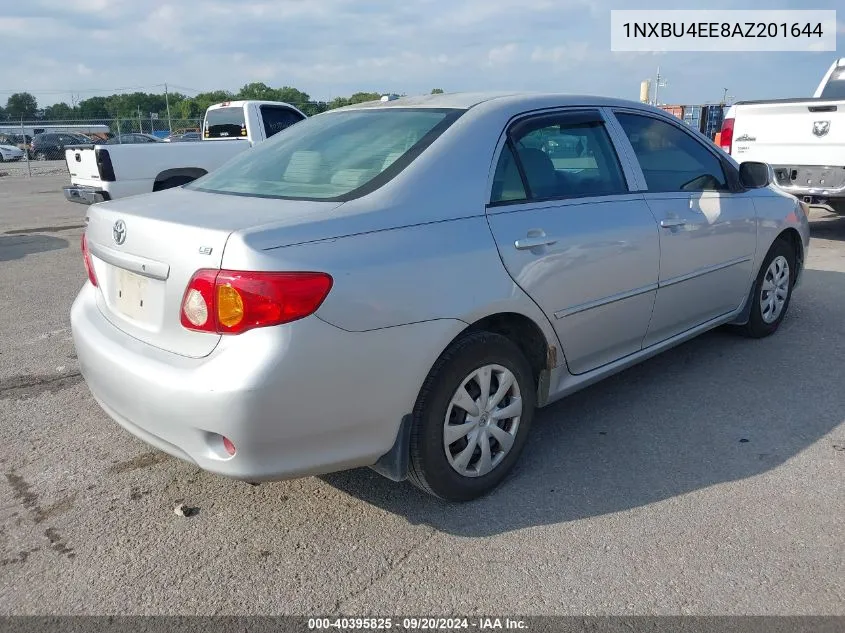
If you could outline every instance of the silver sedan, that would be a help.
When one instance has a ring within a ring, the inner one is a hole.
[[[727,324],[753,338],[771,335],[784,319],[810,243],[803,203],[771,186],[771,170],[762,163],[737,164],[705,138],[662,111],[628,101],[554,95],[454,94],[360,104],[311,117],[183,188],[91,206],[82,246],[88,279],[71,309],[72,329],[82,371],[93,396],[116,422],[155,447],[216,473],[253,481],[288,478],[368,466],[397,481],[407,478],[430,494],[466,501],[488,492],[510,472],[527,441],[534,410],[715,327]]]

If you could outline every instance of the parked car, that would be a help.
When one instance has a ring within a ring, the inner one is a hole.
[[[168,142],[179,142],[194,141],[198,141],[202,139],[200,132],[188,132],[181,134],[176,134],[169,136],[165,139]]]
[[[24,152],[28,152],[31,144],[32,138],[29,134],[9,134],[5,133],[0,135],[0,144],[14,146],[20,149]]]
[[[719,141],[722,148],[740,160],[764,161],[772,165],[776,183],[781,189],[798,197],[812,207],[845,216],[845,56],[834,62],[823,77],[812,98],[783,99],[766,101],[742,101],[731,106],[725,115]]]
[[[72,183],[63,189],[66,200],[87,204],[164,190],[181,186],[215,169],[231,158],[305,118],[302,112],[287,103],[259,101],[233,101],[212,105],[205,113],[203,144],[183,143],[164,145],[151,143],[101,146],[74,149],[66,152],[65,157]]]
[[[48,133],[36,134],[33,138],[31,148],[32,157],[36,160],[58,160],[64,158],[66,148],[81,145],[90,145],[94,143],[93,139],[81,134],[63,132],[65,133]]]
[[[24,151],[13,145],[0,144],[0,162],[4,162],[9,161],[9,162],[22,160],[24,156]]]
[[[164,140],[154,135],[143,133],[128,133],[126,134],[116,135],[103,144],[107,145],[130,144],[157,143],[165,142]]]
[[[215,473],[253,481],[281,479],[367,466],[397,481],[407,478],[429,493],[452,500],[470,500],[493,489],[513,467],[525,444],[536,409],[715,327],[732,323],[750,337],[768,337],[783,322],[809,246],[809,225],[802,202],[771,187],[771,172],[764,163],[737,163],[702,135],[657,108],[626,101],[595,97],[449,94],[361,104],[313,116],[182,188],[90,206],[81,246],[89,278],[71,308],[72,332],[82,373],[95,399],[116,422],[151,445]],[[553,136],[566,143],[564,156],[550,156],[533,141]]]

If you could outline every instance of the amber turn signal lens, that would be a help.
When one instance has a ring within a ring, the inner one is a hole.
[[[240,294],[235,288],[228,284],[218,285],[217,292],[217,297],[218,319],[219,323],[227,327],[233,327],[240,323],[244,317],[244,306],[242,298]]]

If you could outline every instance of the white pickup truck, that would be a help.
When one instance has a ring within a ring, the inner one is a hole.
[[[840,58],[832,64],[819,85],[812,99],[785,99],[765,101],[742,101],[731,106],[726,113],[719,139],[720,146],[737,160],[767,162],[773,169],[776,184],[783,190],[794,195],[810,206],[845,216],[845,58]]]
[[[66,149],[65,156],[72,184],[64,188],[64,195],[68,201],[89,204],[181,186],[215,169],[236,155],[306,117],[300,110],[287,103],[251,100],[226,102],[210,106],[205,114],[201,141],[181,143],[106,144]]]

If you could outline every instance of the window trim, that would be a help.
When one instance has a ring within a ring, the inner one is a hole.
[[[522,204],[556,202],[627,195],[634,192],[632,179],[626,167],[628,159],[620,154],[615,136],[602,106],[579,106],[545,108],[543,109],[520,113],[509,120],[501,136],[494,153],[494,158],[488,180],[486,208],[497,208]],[[585,115],[595,115],[577,123],[595,122],[601,124],[606,134],[621,174],[625,190],[616,193],[604,194],[593,193],[539,198],[533,196],[520,158],[513,141],[513,136],[516,130],[534,120],[565,118],[569,116],[576,118]],[[510,148],[519,172],[526,195],[526,199],[514,200],[492,201],[493,179],[505,146]]]
[[[671,115],[621,106],[614,106],[607,109],[614,118],[614,123],[619,126],[621,136],[620,140],[625,146],[626,152],[630,152],[632,166],[638,171],[641,184],[640,192],[644,194],[672,194],[691,195],[697,193],[708,193],[715,194],[738,193],[746,190],[739,185],[738,172],[725,158],[715,146],[711,147],[709,139],[701,137],[681,122],[675,120]],[[657,120],[665,123],[680,131],[688,136],[717,160],[723,172],[727,189],[721,190],[683,191],[679,190],[669,191],[654,191],[649,189],[643,170],[635,151],[616,114],[627,114],[640,116]]]

